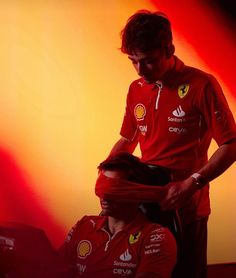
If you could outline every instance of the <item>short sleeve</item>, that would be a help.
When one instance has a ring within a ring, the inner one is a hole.
[[[213,138],[214,138],[218,145],[222,145],[228,141],[236,138],[236,127],[234,119],[222,90],[219,84],[215,78],[210,75],[209,79],[202,91],[200,95],[199,102],[199,107],[204,117],[204,119],[209,129],[211,130]]]
[[[83,224],[84,223],[86,222],[87,218],[87,216],[85,216],[73,226],[68,233],[66,238],[64,242],[60,248],[59,249],[59,253],[61,257],[68,261],[76,259],[74,257],[74,247],[77,242],[78,232]]]
[[[132,108],[131,91],[131,86],[130,86],[126,101],[126,105],[125,112],[123,119],[123,121],[120,132],[120,135],[125,138],[132,141],[135,137],[137,130],[137,125],[136,120],[134,116],[134,112]]]
[[[177,253],[176,241],[170,231],[166,228],[162,227],[158,225],[152,225],[152,229],[151,229],[146,233],[144,241],[142,246],[140,262],[137,273],[142,272],[146,272],[158,274],[158,277],[166,278],[170,277],[173,269],[176,263]]]

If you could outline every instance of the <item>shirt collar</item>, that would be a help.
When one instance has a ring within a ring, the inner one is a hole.
[[[150,223],[149,222],[143,212],[139,211],[139,212],[135,218],[127,225],[121,230],[128,233],[136,232],[140,230],[142,230],[146,223]],[[100,216],[96,224],[95,225],[95,229],[97,230],[101,230],[103,229],[108,230],[108,217],[106,216]]]
[[[168,71],[162,80],[157,80],[157,82],[159,82],[168,87],[174,87],[177,82],[178,84],[178,77],[179,75],[181,78],[181,74],[185,67],[185,65],[178,57],[174,55],[174,61],[175,61],[174,65],[172,69]],[[146,84],[142,77],[141,79],[140,77],[139,82],[143,85],[141,86],[145,85],[145,87],[149,87],[152,89],[156,89],[158,85],[154,84]]]
[[[174,54],[174,60],[175,62],[173,68],[169,71],[167,72],[162,81],[164,85],[164,86],[171,87],[175,85],[178,81],[178,76],[182,76],[179,74],[184,70],[185,66],[183,62],[176,56]]]

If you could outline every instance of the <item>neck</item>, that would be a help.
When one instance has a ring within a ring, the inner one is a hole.
[[[124,228],[127,224],[125,221],[112,217],[109,216],[108,219],[108,227],[111,234],[115,234]]]
[[[170,76],[172,72],[175,67],[176,59],[173,55],[169,60],[167,68],[164,74],[162,80],[163,78],[164,83],[166,81],[168,81],[169,77]]]
[[[124,229],[125,226],[132,222],[132,220],[136,217],[137,213],[137,210],[135,214],[131,214],[127,215],[124,217],[124,214],[122,217],[118,217],[108,216],[108,227],[111,234],[114,234]]]

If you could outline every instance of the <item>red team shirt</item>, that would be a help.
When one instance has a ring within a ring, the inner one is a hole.
[[[175,57],[175,68],[169,75],[164,82],[157,82],[157,86],[145,83],[142,79],[138,79],[131,84],[127,97],[126,111],[123,122],[120,135],[132,141],[137,135],[142,155],[142,160],[147,163],[160,165],[171,169],[173,174],[173,180],[183,180],[193,173],[199,170],[203,165],[207,163],[207,151],[212,138],[216,141],[219,146],[236,137],[236,129],[234,120],[220,86],[213,76],[195,68],[184,65],[182,61]],[[190,220],[202,217],[208,215],[210,212],[208,185],[201,189],[193,196],[185,210]]]
[[[176,244],[174,239],[169,230],[157,224],[149,222],[141,212],[133,221],[121,231],[112,236],[108,231],[107,226],[107,217],[103,216],[85,216],[72,228],[62,249],[63,254],[71,264],[76,266],[77,277],[100,277],[104,278],[119,277],[135,277],[136,272],[149,272],[159,274],[163,278],[170,277],[171,272],[176,262]]]

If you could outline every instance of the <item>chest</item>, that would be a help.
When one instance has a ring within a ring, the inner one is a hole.
[[[77,273],[86,277],[93,277],[90,275],[95,275],[94,270],[96,270],[96,275],[103,275],[100,277],[112,277],[117,275],[122,276],[133,277],[136,271],[138,263],[138,256],[139,242],[132,239],[132,234],[128,234],[121,232],[118,233],[113,237],[104,230],[100,230],[95,237],[92,233],[85,235],[80,235],[78,242],[77,241],[74,247],[76,254]]]
[[[183,135],[190,134],[198,128],[201,120],[201,113],[197,104],[193,89],[192,91],[186,84],[172,89],[163,87],[161,91],[157,89],[147,91],[143,90],[136,95],[131,102],[131,111],[133,112],[133,116],[141,135],[145,135],[153,130],[159,130],[166,136],[173,134],[181,134]]]

